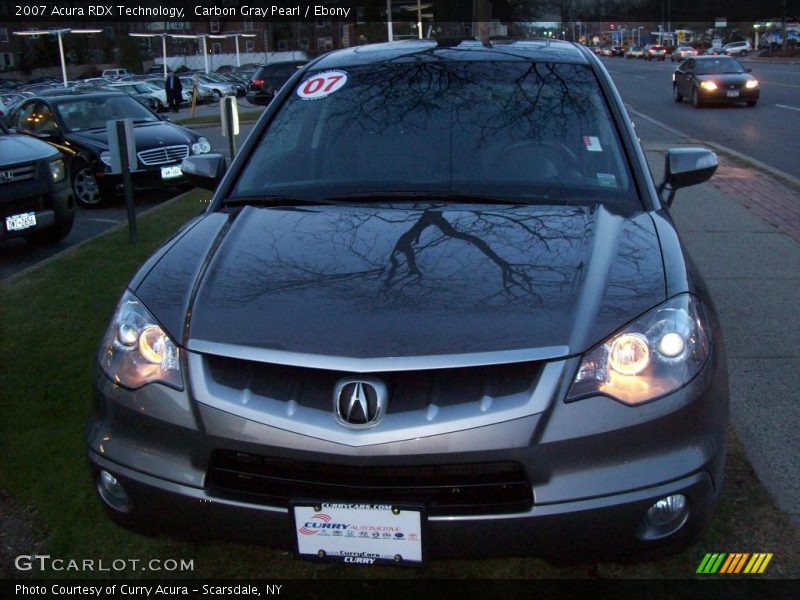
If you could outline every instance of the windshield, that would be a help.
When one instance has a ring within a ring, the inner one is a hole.
[[[353,67],[332,73],[345,75],[344,83],[333,92],[313,100],[300,95],[316,87],[316,73],[307,74],[284,102],[241,173],[232,193],[236,197],[288,194],[330,197],[376,192],[450,193],[499,197],[598,200],[636,200],[627,163],[596,78],[588,66],[515,61],[499,62],[434,61],[385,63],[379,66]]]
[[[721,57],[708,60],[698,60],[695,69],[695,73],[700,74],[742,73],[746,71],[736,59],[727,57]]]
[[[137,122],[154,122],[159,121],[157,117],[136,100],[129,96],[105,96],[107,97],[80,98],[58,101],[55,106],[62,119],[67,131],[75,132],[99,128],[106,128],[107,120],[130,118]]]

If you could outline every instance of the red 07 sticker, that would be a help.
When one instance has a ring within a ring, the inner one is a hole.
[[[325,97],[335,92],[343,87],[347,81],[347,73],[340,71],[327,71],[329,72],[318,73],[302,82],[297,89],[297,94],[300,98],[307,99],[317,99]]]

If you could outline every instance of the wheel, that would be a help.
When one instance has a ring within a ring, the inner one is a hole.
[[[747,56],[748,53],[747,50],[742,50],[739,55],[743,57],[746,56]]]
[[[678,90],[678,89],[677,85],[673,85],[673,98],[676,103],[682,103],[683,99],[683,97]]]
[[[222,97],[222,93],[219,90],[215,89],[213,91],[214,100],[215,102],[219,102],[220,101]]]
[[[750,107],[755,107],[757,103],[757,100],[750,100],[748,101],[747,102],[747,106]]]
[[[93,171],[90,166],[85,163],[79,163],[75,169],[72,176],[73,178],[72,185],[76,200],[80,205],[89,208],[97,207],[102,201],[101,193]]]
[[[697,88],[693,88],[691,97],[692,99],[692,103],[695,108],[701,108],[703,105],[702,101],[700,100]]]

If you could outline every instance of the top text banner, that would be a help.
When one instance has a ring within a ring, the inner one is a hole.
[[[355,0],[120,0],[1,0],[0,5],[0,23],[51,23],[61,27],[106,21],[189,22],[217,20],[226,21],[278,22],[317,22],[322,21],[355,22],[358,17]]]

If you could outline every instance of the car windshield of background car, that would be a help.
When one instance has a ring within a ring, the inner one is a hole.
[[[632,203],[641,207],[621,145],[594,72],[586,65],[522,62],[473,62],[440,60],[396,62],[336,69],[347,76],[344,84],[325,96],[311,98],[312,78],[329,76],[324,72],[307,73],[286,99],[253,152],[234,187],[232,197],[286,194],[328,197],[353,193],[412,191],[416,193],[480,194],[494,197],[584,203],[604,201]]]
[[[91,129],[106,128],[108,120],[131,118],[136,122],[155,122],[159,119],[135,100],[127,95],[101,98],[84,98],[59,101],[56,106],[68,131],[77,132]]]
[[[729,73],[734,74],[743,73],[746,71],[737,60],[732,58],[718,58],[720,59],[698,61],[695,68],[695,73],[700,74],[718,74]]]

